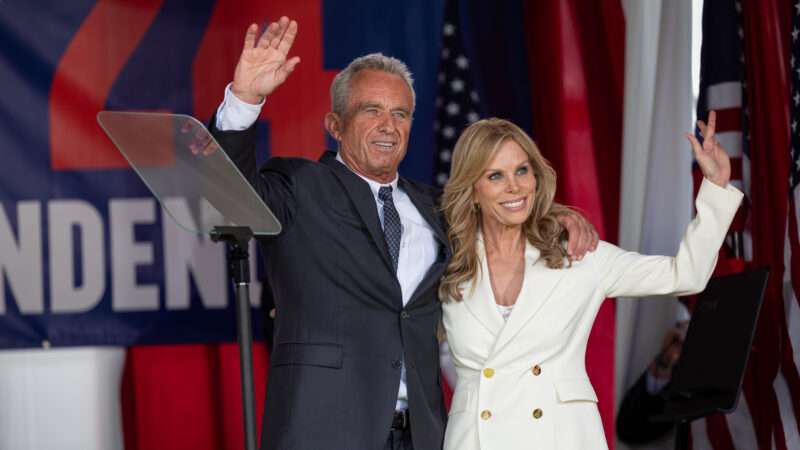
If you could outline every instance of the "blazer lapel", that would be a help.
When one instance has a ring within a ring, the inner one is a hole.
[[[380,222],[374,197],[367,183],[340,162],[336,160],[335,153],[327,150],[320,159],[320,162],[332,168],[334,173],[345,188],[358,213],[366,227],[376,246],[387,268],[394,274],[394,269],[390,257]]]
[[[478,322],[482,324],[492,335],[498,336],[506,325],[506,323],[500,314],[497,308],[493,291],[492,292],[489,270],[482,237],[479,234],[476,244],[476,249],[477,255],[480,261],[479,270],[472,282],[468,283],[464,286],[463,297],[464,306],[466,307]]]
[[[539,258],[541,252],[528,242],[525,253],[526,265],[523,284],[513,310],[494,346],[491,355],[495,355],[510,342],[553,296],[553,291],[558,287],[566,273],[565,270],[554,270],[546,268],[545,261]]]

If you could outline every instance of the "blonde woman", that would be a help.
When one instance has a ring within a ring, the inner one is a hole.
[[[442,198],[453,253],[440,286],[444,325],[458,377],[445,436],[444,450],[499,449],[607,449],[594,391],[584,366],[587,339],[598,309],[605,297],[695,293],[704,289],[714,267],[718,251],[743,194],[729,185],[730,165],[728,156],[714,136],[715,116],[712,111],[708,125],[698,123],[705,139],[702,145],[691,135],[687,135],[704,176],[696,201],[697,215],[688,228],[676,257],[646,256],[623,250],[603,241],[582,260],[570,262],[563,245],[564,230],[555,218],[562,208],[553,204],[557,177],[532,140],[513,123],[497,119],[482,120],[469,127],[461,136],[454,151],[451,176]]]

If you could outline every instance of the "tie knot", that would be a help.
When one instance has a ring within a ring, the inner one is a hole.
[[[378,195],[379,199],[385,202],[390,201],[392,201],[392,187],[390,186],[383,186],[379,188],[379,190]]]

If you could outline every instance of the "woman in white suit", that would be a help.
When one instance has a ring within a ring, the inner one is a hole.
[[[444,190],[443,205],[454,255],[442,280],[443,322],[458,377],[445,436],[444,450],[582,449],[607,449],[594,391],[585,371],[585,351],[590,330],[602,300],[608,297],[695,293],[703,290],[714,268],[718,251],[743,195],[728,184],[730,173],[729,157],[714,136],[715,115],[712,111],[708,125],[698,122],[704,137],[703,145],[687,133],[704,178],[696,200],[697,216],[690,224],[675,257],[639,255],[604,242],[581,260],[570,261],[564,247],[564,232],[555,218],[561,208],[553,205],[556,175],[530,138],[517,126],[497,118],[477,122],[464,131],[454,150],[450,180]]]

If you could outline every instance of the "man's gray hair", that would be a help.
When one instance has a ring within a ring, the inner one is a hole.
[[[366,70],[372,70],[381,71],[401,77],[407,83],[412,95],[412,114],[415,107],[416,99],[413,83],[413,78],[411,73],[405,63],[396,58],[386,56],[381,53],[372,53],[355,59],[343,70],[336,75],[331,85],[330,91],[331,95],[332,111],[341,116],[345,115],[349,99],[352,80],[359,71]]]

